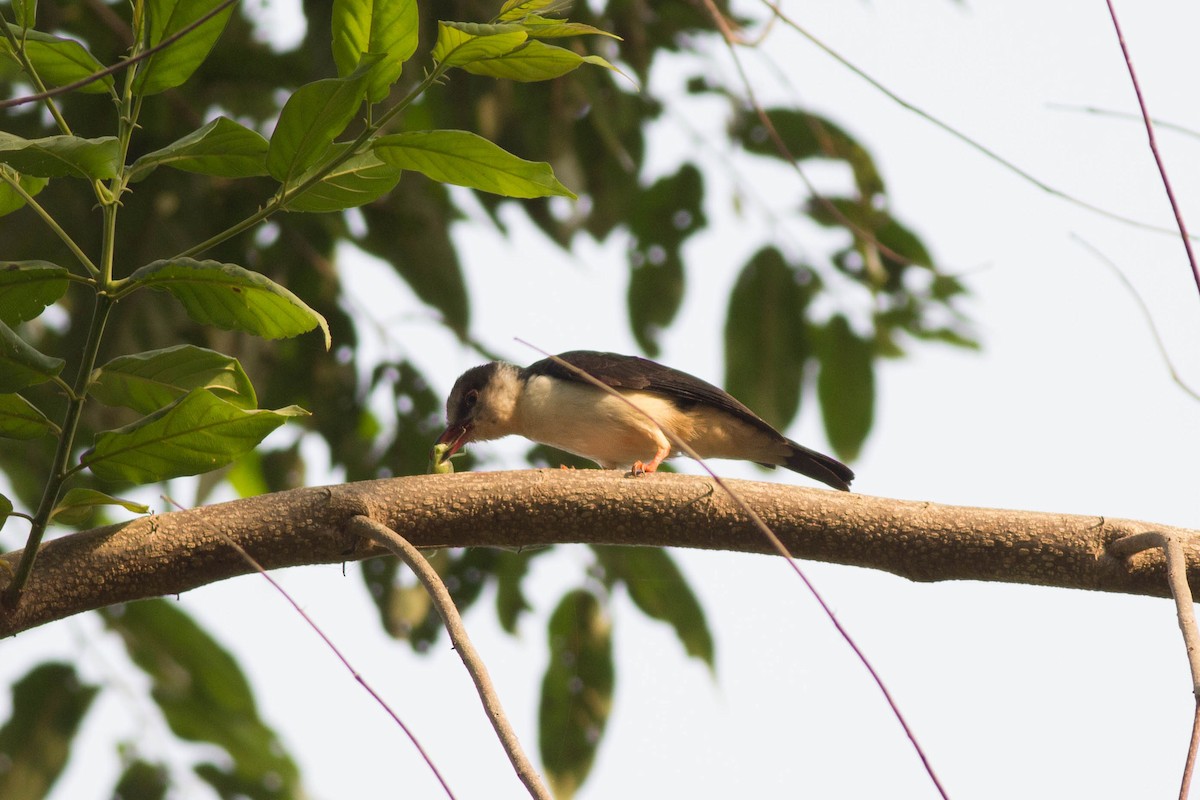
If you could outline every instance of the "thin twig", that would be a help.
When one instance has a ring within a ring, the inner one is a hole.
[[[94,277],[99,277],[100,271],[89,257],[61,226],[47,210],[21,185],[19,176],[12,171],[6,166],[0,166],[0,179],[22,198],[23,202],[37,215],[76,257],[80,264]]]
[[[1179,800],[1187,800],[1190,793],[1190,787],[1197,757],[1197,752],[1200,748],[1200,695],[1196,699],[1192,729],[1187,756],[1185,762],[1184,773],[1181,783]]]
[[[788,147],[764,108],[759,101],[736,49],[741,40],[712,0],[702,0],[721,33],[732,58],[749,102],[764,129],[781,157],[789,163],[815,201],[857,237],[872,247],[875,251],[899,263],[908,263],[911,259],[896,252],[878,240],[874,233],[850,218],[832,201],[819,191]],[[877,273],[883,270],[876,257],[869,253],[866,257],[871,271]]]
[[[521,746],[515,732],[507,718],[483,661],[473,646],[448,590],[436,571],[416,548],[392,529],[366,516],[358,515],[349,520],[347,531],[375,541],[400,557],[421,581],[442,618],[453,645],[473,679],[486,712],[511,763],[532,797],[538,800],[554,800]]]
[[[1161,548],[1165,556],[1167,581],[1176,605],[1177,620],[1184,640],[1197,707],[1179,794],[1180,800],[1187,800],[1200,740],[1200,632],[1197,627],[1191,591],[1187,578],[1187,559],[1179,536],[1156,531],[1152,531],[1125,537],[1115,541],[1109,546],[1114,555],[1125,558],[1147,549]]]
[[[1178,386],[1195,399],[1200,401],[1200,393],[1185,383],[1180,374],[1176,369],[1154,320],[1148,305],[1121,268],[1097,248],[1079,235],[1072,233],[1071,237],[1089,251],[1112,271],[1130,293],[1139,307],[1151,331],[1161,356],[1165,363],[1173,380]]]
[[[958,140],[1047,194],[1110,219],[1145,230],[1174,233],[1174,229],[1143,222],[1093,204],[1069,194],[1048,184],[968,135],[900,96],[811,33],[783,11],[779,4],[771,0],[761,1],[786,25],[892,101]]]
[[[1133,64],[1130,52],[1124,39],[1122,30],[1118,21],[1112,0],[1106,0],[1113,26],[1128,70],[1146,130],[1149,144],[1177,224],[1198,291],[1200,291],[1200,265],[1198,265],[1184,219],[1161,155],[1158,148],[1153,125]]]
[[[1053,110],[1082,113],[1105,117],[1111,117],[1117,119],[1143,121],[1142,114],[1095,106],[1053,102],[1049,102],[1046,107]],[[1200,139],[1200,132],[1180,124],[1152,117],[1151,119],[1157,128],[1170,131],[1195,139]]]
[[[322,640],[370,696],[376,701],[404,732],[439,782],[450,799],[456,800],[455,796],[446,781],[414,734],[398,715],[365,679],[317,624],[281,585],[275,581],[265,568],[240,545],[223,531],[216,528],[218,534],[283,597]],[[163,499],[183,511],[183,506],[164,494]]]
[[[71,83],[33,94],[0,101],[0,109],[18,106],[47,99],[76,90],[122,70],[147,58],[164,49],[238,2],[238,0],[224,0],[220,4],[180,30],[164,39],[156,45],[145,50],[132,57],[124,59],[99,71]]]
[[[890,709],[912,744],[926,771],[942,798],[948,799],[948,795],[935,773],[931,763],[881,677],[815,586],[801,569],[785,545],[753,508],[730,487],[705,461],[693,448],[657,422],[654,417],[627,397],[578,367],[518,337],[518,342],[542,354],[598,388],[617,398],[655,425],[670,441],[673,446],[697,462],[750,520],[791,568],[817,602],[835,628],[863,665],[883,695]]]

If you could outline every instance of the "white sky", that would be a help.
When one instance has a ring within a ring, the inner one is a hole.
[[[982,355],[923,345],[879,375],[876,428],[856,468],[859,492],[944,503],[1121,516],[1196,528],[1197,407],[1172,382],[1135,303],[1110,272],[1070,238],[1077,232],[1118,262],[1148,301],[1180,371],[1200,386],[1200,304],[1178,238],[1137,230],[1051,198],[887,100],[791,32],[777,26],[767,48],[806,104],[839,122],[871,149],[888,181],[893,211],[922,234],[943,266],[970,275],[971,309],[986,346]],[[884,677],[953,798],[1175,796],[1186,747],[1193,703],[1183,650],[1169,601],[975,582],[922,585],[864,570],[805,562],[805,568]],[[785,565],[764,556],[677,552],[717,634],[718,674],[687,660],[668,628],[649,622],[622,597],[615,605],[619,673],[614,712],[593,775],[579,797],[933,797],[934,790],[875,687]],[[1103,3],[820,2],[787,6],[797,20],[894,90],[1061,189],[1110,210],[1167,226],[1171,218],[1139,124],[1055,109],[1054,102],[1134,110],[1129,83]],[[253,680],[265,718],[282,732],[316,798],[439,797],[439,789],[402,735],[263,581],[250,576],[186,594],[179,602],[235,650]],[[462,666],[447,646],[428,659],[384,638],[358,575],[331,567],[288,570],[280,579],[415,730],[460,798],[524,797],[495,742]],[[457,231],[468,257],[475,335],[521,362],[537,358],[510,340],[519,335],[547,349],[634,349],[625,321],[623,243],[581,247],[572,259],[521,230],[506,243],[478,216]],[[162,723],[118,684],[131,675],[93,618],[81,618],[26,634],[4,645],[0,677],[16,676],[47,655],[77,659],[88,679],[112,684],[82,733],[94,753],[75,764],[54,795],[58,799],[96,797],[113,779],[107,734],[133,738],[158,753],[143,733]],[[536,753],[536,702],[545,659],[544,620],[561,592],[581,581],[586,551],[566,547],[537,563],[531,585],[536,608],[515,640],[497,632],[487,597],[467,621],[524,743]],[[729,218],[709,184],[709,215],[725,221],[688,250],[690,286],[680,324],[669,330],[662,361],[719,381],[724,303],[757,223]],[[1200,10],[1193,4],[1147,0],[1118,7],[1154,115],[1200,130],[1195,91]],[[409,294],[394,296],[394,346],[428,366],[444,390],[475,359],[421,321]],[[1200,142],[1163,130],[1159,139],[1186,215],[1200,232]],[[711,103],[669,113],[654,156],[667,172],[690,137],[671,115],[716,134],[724,123]],[[800,196],[795,177],[783,167],[754,178],[770,203]],[[825,446],[812,405],[790,434],[816,447]],[[476,447],[493,458],[485,468],[514,467],[523,444]],[[722,462],[724,475],[800,483],[803,479]],[[770,68],[753,70],[764,97],[788,98]],[[721,80],[735,81],[726,53],[717,51],[708,65]],[[362,265],[364,294],[380,296],[379,270]],[[666,72],[655,77],[656,92],[673,84]],[[197,785],[182,797],[206,797]]]

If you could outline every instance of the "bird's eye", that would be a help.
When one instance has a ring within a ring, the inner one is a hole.
[[[463,402],[467,408],[471,408],[476,405],[478,398],[478,390],[472,389],[465,394]]]

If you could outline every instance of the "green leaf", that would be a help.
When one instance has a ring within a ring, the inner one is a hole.
[[[861,338],[854,332],[846,318],[839,315],[830,321],[823,332],[823,343],[817,387],[826,433],[836,454],[844,460],[851,461],[856,458],[870,430],[873,420],[875,394],[873,364],[874,349],[871,341]]]
[[[11,393],[0,394],[0,437],[14,439],[33,439],[51,433],[59,433],[59,428],[37,408],[20,395]]]
[[[139,759],[129,764],[125,769],[112,793],[112,797],[121,800],[166,800],[167,792],[170,787],[169,772],[163,764],[155,764]]]
[[[114,497],[92,489],[75,487],[69,490],[51,512],[50,521],[65,525],[78,525],[87,520],[98,506],[116,505],[136,514],[147,514],[150,510],[148,506],[128,500]]]
[[[431,613],[432,607],[428,594],[419,583],[402,584],[398,579],[403,572],[402,562],[394,557],[364,560],[361,566],[362,577],[379,613],[381,625],[388,635],[398,639],[409,639],[412,634]]]
[[[91,373],[89,393],[106,405],[127,407],[144,414],[153,413],[194,389],[207,389],[220,398],[240,408],[252,409],[257,407],[257,399],[251,382],[237,359],[212,350],[191,345],[178,345],[173,347],[116,358]]]
[[[890,214],[883,212],[882,217],[877,221],[873,231],[876,240],[906,262],[929,268],[933,268],[933,258],[920,238],[912,231],[897,220]],[[894,265],[895,261],[889,255],[885,257]]]
[[[786,146],[788,155],[797,160],[820,158],[844,161],[852,169],[858,190],[864,198],[870,198],[885,191],[884,182],[868,151],[843,129],[824,117],[794,108],[775,107],[766,111],[776,131]],[[749,152],[779,159],[784,158],[754,112],[747,111],[735,121],[732,133]]]
[[[13,506],[12,501],[6,496],[0,493],[0,527],[2,527],[4,523],[13,511]]]
[[[564,597],[552,615],[549,625],[550,662],[543,680],[539,717],[539,740],[541,756],[554,796],[560,800],[569,800],[588,775],[611,708],[614,679],[611,626],[594,594],[584,590],[574,590]]]
[[[594,55],[582,56],[571,50],[531,39],[512,51],[493,58],[477,59],[462,65],[462,69],[477,75],[521,82],[532,82],[550,80],[569,73],[586,63],[597,65],[619,72],[613,65],[601,57]]]
[[[89,139],[65,135],[60,135],[30,140],[0,131],[0,163],[5,163],[24,174],[40,177],[60,177],[67,176],[91,179],[107,179],[115,177],[120,169],[120,146],[116,137],[104,137]]]
[[[60,372],[65,364],[64,360],[47,356],[37,351],[18,336],[8,325],[0,321],[0,393],[9,393],[50,380]]]
[[[527,41],[528,35],[519,25],[475,25],[467,23],[453,23],[440,21],[438,32],[438,38],[432,53],[434,61],[452,67],[461,67],[474,61],[502,56]]]
[[[398,133],[381,137],[374,144],[375,151],[383,161],[400,168],[417,171],[437,181],[464,186],[509,197],[528,198],[551,196],[564,196],[575,199],[575,195],[556,179],[549,164],[527,161],[509,153],[488,140],[470,132],[453,130]]]
[[[290,418],[308,415],[302,408],[291,406],[277,410],[246,410],[219,398],[207,389],[196,389],[162,410],[120,429],[96,434],[94,446],[82,455],[81,465],[88,468],[102,481],[142,484],[206,472],[223,466],[252,450],[270,433]]]
[[[391,86],[402,74],[403,65],[414,53],[418,43],[418,7],[415,0],[334,0],[332,13],[333,55],[340,77],[350,75],[357,68],[364,53],[380,55],[381,61],[372,74],[367,94],[368,101],[375,104],[387,96]]]
[[[295,212],[327,212],[338,211],[371,203],[392,191],[401,177],[402,169],[382,162],[374,152],[368,151],[348,159],[302,193],[289,196],[282,206],[283,210]],[[348,144],[334,144],[329,152],[332,157],[349,146]],[[300,176],[295,183],[302,184],[311,173],[321,168],[319,164],[310,172]]]
[[[372,69],[379,59],[379,55],[365,55],[354,73],[344,78],[318,80],[298,88],[284,105],[270,141],[267,158],[267,168],[270,175],[286,185],[313,166],[325,156],[335,138],[345,130],[362,104]]]
[[[0,216],[4,216],[23,207],[26,203],[25,198],[13,187],[6,182],[0,180]],[[27,195],[35,197],[43,190],[48,183],[48,179],[23,174],[18,176],[18,183]]]
[[[498,621],[506,632],[513,635],[517,634],[517,624],[521,615],[532,608],[523,592],[522,581],[527,574],[529,565],[534,557],[551,552],[551,547],[524,549],[516,552],[504,551],[498,555],[495,572],[497,582],[496,601],[496,609]]]
[[[218,117],[166,147],[143,156],[134,163],[130,171],[130,182],[141,181],[159,166],[166,166],[185,171],[221,177],[252,177],[266,175],[267,140],[260,134],[225,117]]]
[[[0,771],[0,798],[45,798],[71,756],[72,740],[99,688],[81,683],[73,667],[64,663],[44,663],[35,667],[12,686],[12,715],[0,730],[0,754],[4,755],[5,769]]]
[[[648,188],[638,193],[628,215],[630,232],[633,238],[629,254],[631,267],[628,300],[631,327],[640,347],[650,356],[658,355],[658,336],[674,319],[682,302],[685,286],[685,275],[682,246],[689,237],[708,225],[702,206],[704,195],[703,179],[698,169],[690,163],[682,166],[676,174],[661,178]]]
[[[609,32],[584,23],[572,22],[561,19],[549,18],[534,14],[522,14],[512,19],[523,25],[530,38],[536,38],[540,39],[573,37],[581,35],[600,35],[620,41],[621,37]],[[507,15],[501,15],[501,19],[507,19]]]
[[[155,94],[183,84],[204,61],[227,24],[233,9],[230,5],[164,49],[153,54],[144,61],[134,83],[134,92],[143,96]],[[147,0],[146,7],[149,27],[148,46],[153,47],[201,18],[221,5],[222,0]]]
[[[48,306],[63,296],[67,289],[69,272],[66,268],[44,261],[0,261],[0,322],[13,325],[36,318]]]
[[[65,86],[102,71],[105,67],[81,44],[75,40],[51,35],[34,30],[22,31],[21,27],[9,24],[9,28],[19,42],[23,40],[26,54],[43,82],[50,86]],[[108,75],[77,90],[83,93],[103,93],[111,91],[114,86],[114,78]],[[0,55],[12,56],[13,52],[6,38],[0,37]]]
[[[514,21],[521,22],[529,15],[561,5],[561,0],[506,0],[498,14],[497,19],[504,22]]]
[[[634,604],[646,615],[670,624],[689,656],[701,659],[711,668],[715,668],[713,639],[700,603],[684,576],[668,552],[661,548],[635,547],[594,546],[593,548],[605,570],[606,576],[624,583]]]
[[[379,611],[382,625],[389,635],[407,640],[419,652],[425,651],[442,633],[444,625],[423,587],[397,559],[373,559],[371,564],[364,563],[362,572],[367,588]],[[488,578],[495,570],[497,562],[505,553],[489,548],[469,548],[459,551],[442,550],[430,558],[430,562],[449,589],[452,598],[460,613],[465,613],[481,597]]]
[[[122,295],[143,287],[167,291],[182,303],[188,315],[195,321],[225,329],[241,330],[269,339],[292,337],[319,327],[324,335],[326,350],[331,345],[331,337],[326,319],[288,290],[262,275],[233,264],[180,258],[154,262],[138,269],[130,277]]]
[[[805,365],[814,352],[806,325],[807,307],[818,285],[815,274],[803,268],[797,269],[787,264],[777,249],[767,248],[757,253],[743,269],[731,293],[725,329],[725,388],[779,430],[787,427],[798,411]]]
[[[37,0],[12,0],[14,15],[17,26],[24,31],[34,27],[36,18]]]
[[[250,685],[233,656],[175,604],[162,600],[148,600],[105,609],[101,612],[109,628],[120,635],[132,660],[148,675],[152,683],[151,694],[174,734],[184,740],[211,743],[224,749],[232,763],[222,768],[205,764],[202,778],[214,774],[240,785],[245,796],[257,800],[280,800],[305,796],[297,768],[273,730],[260,718]]]

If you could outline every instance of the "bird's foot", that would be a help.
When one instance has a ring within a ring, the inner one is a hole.
[[[656,470],[657,464],[646,464],[639,460],[634,462],[629,473],[627,473],[627,477],[641,477],[649,473],[652,473]]]

